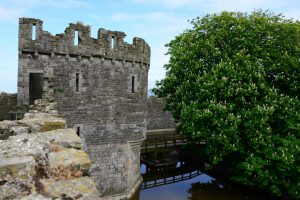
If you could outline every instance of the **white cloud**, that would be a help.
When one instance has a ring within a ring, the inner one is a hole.
[[[26,12],[30,10],[38,1],[39,0],[29,0],[25,1],[19,0],[9,0],[5,1],[1,1],[0,4],[0,21],[10,21],[17,22],[17,19],[22,16],[24,16]]]
[[[274,7],[274,0],[273,1],[272,3],[272,0],[250,0],[252,1],[246,0],[213,0],[212,3],[212,7],[217,11],[224,11],[222,10],[231,11],[249,11],[249,9],[252,10],[255,8],[257,9],[261,8],[265,8],[267,6],[272,4]]]
[[[10,9],[2,7],[0,7],[0,21],[16,21],[16,19],[17,19],[24,14],[25,10],[21,9]]]
[[[153,88],[155,86],[155,82],[164,78],[165,76],[165,69],[162,67],[169,62],[169,56],[167,55],[165,55],[167,51],[167,48],[162,45],[164,44],[160,45],[158,43],[158,45],[151,47],[152,56],[150,68],[149,73],[149,78],[148,82],[149,84],[149,88]]]
[[[268,9],[272,12],[278,13],[282,13],[289,17],[298,18],[300,9],[300,5],[299,0],[283,0],[285,1],[279,0],[146,0],[128,0],[137,4],[141,4],[151,6],[156,6],[162,8],[172,9],[176,9],[185,8],[187,13],[188,10],[193,11],[197,11],[199,16],[204,13],[220,12],[225,10],[228,11],[233,11],[250,12],[256,9],[268,10]]]
[[[40,4],[44,6],[51,6],[59,8],[67,8],[76,7],[87,6],[90,4],[85,1],[81,0],[44,0],[40,1]]]
[[[111,16],[111,20],[116,21],[121,21],[138,20],[144,20],[153,21],[170,20],[174,18],[175,17],[167,13],[163,12],[158,12],[146,13],[138,14],[126,13],[122,12],[120,13],[116,13]]]
[[[160,36],[168,39],[169,40],[179,33],[180,33],[189,26],[188,19],[184,16],[170,12],[156,12],[136,14],[129,13],[120,13],[115,13],[109,18],[113,21],[122,22],[130,22],[137,21],[134,24],[134,29],[141,35],[145,37],[151,36]]]
[[[142,0],[134,0],[135,3],[150,5],[165,6],[163,7],[172,8],[170,9],[175,8],[186,6],[194,6],[205,5],[209,3],[211,1],[207,0],[146,0],[148,1]]]
[[[0,4],[0,21],[16,21],[16,19],[24,15],[29,12],[32,8],[37,7],[47,7],[49,6],[57,8],[61,8],[80,7],[89,5],[88,3],[82,0],[25,0],[27,1],[21,0],[8,0],[6,1],[1,1]]]
[[[9,4],[19,7],[23,7],[30,8],[36,6],[49,6],[62,8],[77,7],[89,5],[90,4],[83,0],[25,0],[27,1],[21,0],[9,0],[7,1],[11,3]]]
[[[211,8],[211,12],[218,12],[226,10],[227,11],[232,11],[251,12],[255,10],[255,9],[270,10],[270,11],[276,13],[274,14],[282,13],[286,16],[295,18],[299,18],[300,5],[299,0],[284,0],[286,1],[278,0],[246,0],[212,0]]]

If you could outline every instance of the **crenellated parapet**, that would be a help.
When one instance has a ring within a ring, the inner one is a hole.
[[[60,34],[52,35],[48,32],[43,30],[43,21],[32,18],[20,18],[19,23],[19,51],[30,52],[42,54],[63,54],[72,56],[93,57],[97,57],[125,61],[138,62],[150,65],[150,47],[143,39],[135,37],[132,44],[125,43],[123,38],[127,35],[123,32],[106,30],[101,27],[98,31],[98,37],[96,38],[91,37],[91,27],[78,22],[69,24],[64,33]]]

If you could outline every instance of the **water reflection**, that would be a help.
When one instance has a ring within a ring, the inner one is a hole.
[[[261,200],[269,200],[273,199],[265,195],[249,191],[242,191],[230,185],[225,184],[206,174],[201,172],[194,166],[188,163],[178,162],[173,166],[162,169],[153,169],[149,168],[144,164],[141,165],[141,171],[144,181],[141,187],[141,190],[136,193],[132,200]]]
[[[159,168],[148,168],[146,164],[145,167],[146,168],[142,173],[143,178],[143,182],[141,186],[141,190],[142,190],[154,187],[158,187],[163,185],[172,184],[177,182],[181,182],[198,176],[202,174],[204,174],[198,170],[198,169],[184,162],[176,162],[172,165],[167,167]]]

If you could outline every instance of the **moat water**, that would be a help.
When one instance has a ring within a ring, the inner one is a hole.
[[[141,188],[134,196],[131,200],[275,200],[275,199],[265,194],[255,191],[246,189],[223,182],[207,174],[203,173],[196,167],[188,163],[183,162],[179,162],[173,166],[158,170],[150,169],[144,164],[141,165],[141,171],[144,181],[142,184]]]

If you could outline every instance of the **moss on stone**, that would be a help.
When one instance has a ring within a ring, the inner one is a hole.
[[[59,129],[64,129],[65,127],[65,123],[63,122],[46,122],[41,126],[40,130],[41,132],[54,130]]]

